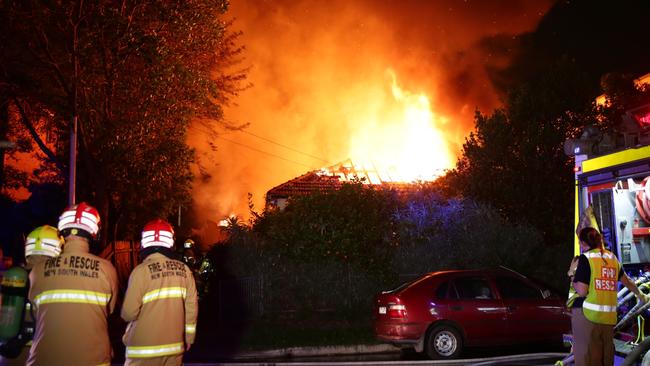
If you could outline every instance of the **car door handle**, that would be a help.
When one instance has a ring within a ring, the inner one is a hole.
[[[458,311],[463,310],[463,307],[459,305],[453,305],[450,307],[451,309],[452,310]]]
[[[518,307],[515,305],[509,305],[511,306],[507,306],[507,310],[510,312],[512,312],[516,310],[517,310]]]

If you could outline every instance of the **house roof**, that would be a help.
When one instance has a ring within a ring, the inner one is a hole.
[[[350,162],[346,165],[341,163],[331,167],[319,170],[312,171],[292,179],[269,190],[266,195],[267,202],[277,199],[308,195],[314,192],[320,192],[339,189],[344,183],[348,183],[356,179],[365,184],[397,190],[402,193],[418,189],[418,184],[405,182],[385,182],[373,183],[371,172],[356,169]]]
[[[343,183],[341,181],[339,176],[335,175],[326,175],[320,174],[316,171],[312,171],[290,180],[271,189],[267,193],[267,200],[279,198],[286,198],[291,196],[306,195],[314,192],[315,191],[323,191],[340,188]]]

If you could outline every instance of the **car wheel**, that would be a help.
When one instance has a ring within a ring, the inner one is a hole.
[[[463,345],[463,341],[459,331],[452,327],[447,325],[440,325],[431,330],[428,335],[425,346],[425,351],[428,357],[432,359],[450,359],[457,358],[461,353]]]

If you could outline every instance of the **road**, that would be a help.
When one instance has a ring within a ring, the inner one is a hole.
[[[423,356],[413,352],[407,353],[396,351],[371,354],[321,355],[322,356],[271,358],[265,357],[256,359],[252,358],[218,362],[195,362],[185,363],[185,365],[200,366],[278,366],[282,365],[291,366],[321,366],[326,365],[349,366],[368,366],[372,365],[387,366],[421,365],[450,366],[470,365],[477,366],[520,366],[527,365],[550,366],[567,355],[567,350],[562,347],[549,345],[536,346],[496,347],[468,349],[464,354],[464,359],[448,361],[437,361],[427,360]]]
[[[384,361],[372,360],[368,361],[352,361],[338,360],[339,356],[325,360],[300,361],[296,360],[273,362],[266,361],[260,362],[234,362],[212,363],[185,363],[186,366],[280,366],[284,365],[289,366],[322,366],[326,365],[347,366],[403,366],[410,365],[423,366],[427,365],[440,366],[525,366],[535,365],[538,366],[553,366],[556,361],[562,358],[566,354],[558,353],[538,353],[534,354],[526,354],[483,358],[461,359],[450,361],[414,360],[406,360]],[[117,366],[122,364],[112,364]]]

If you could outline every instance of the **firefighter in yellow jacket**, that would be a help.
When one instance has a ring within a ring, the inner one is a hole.
[[[195,338],[198,309],[196,288],[192,273],[188,266],[180,261],[173,259],[174,232],[172,226],[163,220],[157,219],[146,224],[142,232],[141,247],[141,257],[144,261],[135,268],[131,274],[121,313],[122,318],[129,323],[123,338],[126,349],[126,365],[181,365],[183,353],[189,349]]]
[[[576,292],[577,296],[571,305],[572,311],[572,327],[574,343],[573,348],[576,366],[601,365],[613,365],[615,348],[613,343],[614,327],[617,322],[617,285],[619,280],[644,303],[650,300],[649,296],[642,293],[636,285],[623,270],[615,255],[604,248],[602,236],[594,227],[586,227],[581,230],[579,234],[580,245],[583,252],[579,257],[573,281],[573,286]]]
[[[14,319],[14,324],[11,324],[15,329],[13,338],[5,344],[0,345],[0,348],[7,347],[9,353],[8,357],[0,357],[0,366],[25,365],[29,352],[34,332],[34,321],[32,317],[31,303],[26,301],[28,288],[26,288],[24,294],[20,294],[21,299],[14,299],[21,301],[14,304],[21,304],[23,309],[12,309],[15,311],[22,310],[24,314],[16,316],[8,317]],[[48,225],[43,225],[35,229],[27,235],[25,243],[25,263],[24,268],[25,274],[38,264],[50,258],[58,256],[61,252],[62,242],[57,229]],[[11,309],[6,309],[1,312],[4,316],[11,314]],[[4,325],[7,323],[0,321]],[[4,354],[1,350],[0,354]]]
[[[84,202],[67,208],[59,218],[58,229],[64,239],[63,252],[59,257],[49,259],[35,266],[30,273],[31,287],[29,297],[34,307],[36,320],[36,329],[27,365],[65,366],[74,365],[110,365],[111,351],[107,323],[107,317],[115,308],[118,285],[116,270],[110,262],[89,253],[90,241],[96,237],[100,219],[96,209]]]

